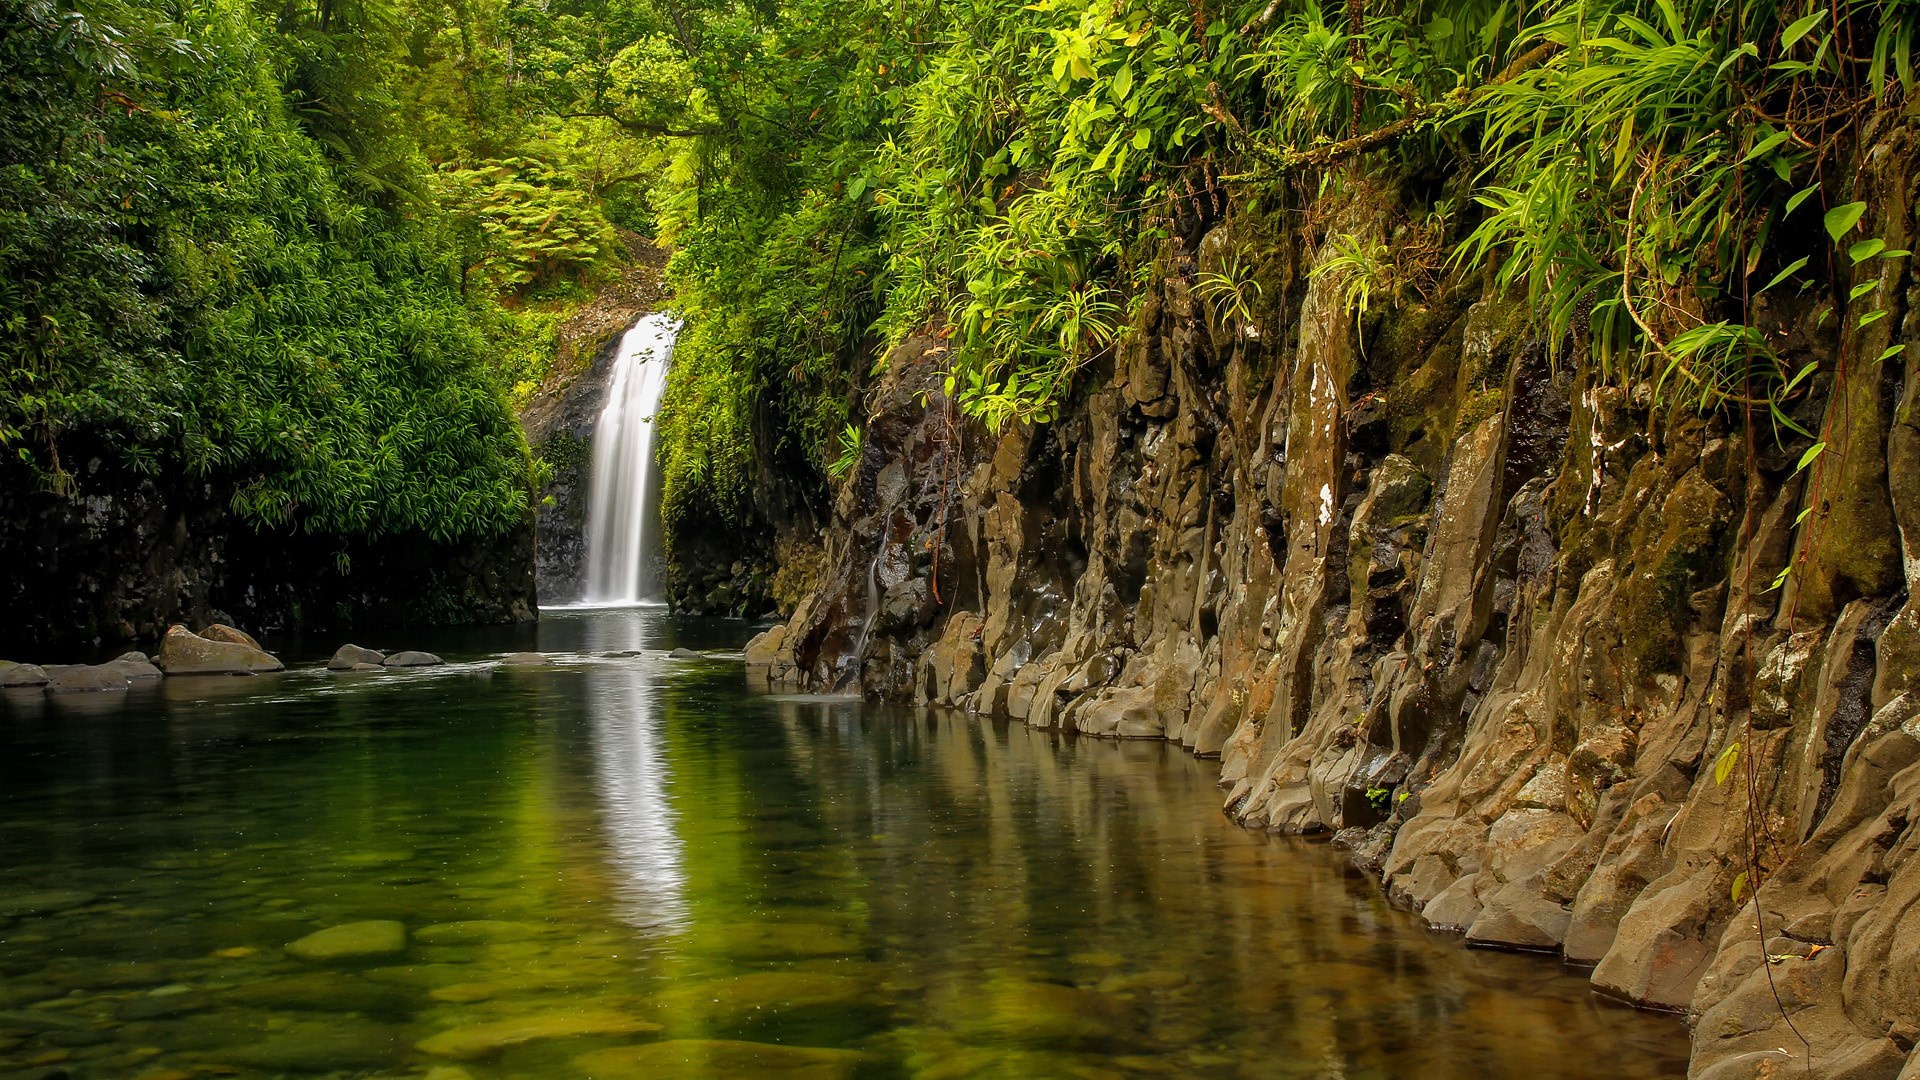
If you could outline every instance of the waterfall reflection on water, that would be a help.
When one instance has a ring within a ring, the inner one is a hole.
[[[588,671],[588,698],[592,703],[593,751],[597,786],[610,860],[618,871],[613,888],[619,899],[619,917],[632,927],[671,932],[684,926],[688,915],[685,893],[684,853],[675,813],[668,799],[669,771],[659,728],[657,675],[629,667]]]

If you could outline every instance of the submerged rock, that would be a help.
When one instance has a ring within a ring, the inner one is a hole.
[[[329,671],[360,670],[362,665],[380,665],[386,658],[384,653],[352,644],[344,644],[336,651],[328,663]]]
[[[552,658],[537,652],[517,652],[504,656],[500,662],[504,666],[535,666],[552,665]]]
[[[0,895],[0,918],[16,918],[54,914],[87,904],[97,899],[97,895],[91,892],[75,890],[50,890],[32,893],[9,895]]]
[[[861,953],[863,946],[858,939],[836,926],[814,923],[755,923],[717,926],[686,946],[690,951],[707,955],[719,955],[742,959],[792,959],[849,956]]]
[[[326,1021],[300,1021],[246,1044],[207,1053],[209,1063],[241,1065],[273,1072],[321,1073],[376,1068],[392,1063],[405,1046],[399,1028],[344,1016]]]
[[[208,674],[248,674],[283,670],[283,663],[261,649],[240,642],[213,640],[194,634],[184,626],[176,624],[163,637],[155,663],[159,669],[169,675]]]
[[[445,661],[435,654],[421,651],[404,651],[385,657],[384,664],[388,667],[419,667],[444,665]]]
[[[978,995],[954,1000],[946,1011],[955,1018],[955,1029],[972,1040],[1008,1041],[1044,1047],[1079,1046],[1102,1046],[1123,1040],[1138,1026],[1129,1003],[1101,992],[1053,984],[1012,980],[994,980]]]
[[[367,920],[332,927],[310,934],[287,945],[286,952],[299,959],[317,963],[348,961],[386,956],[402,952],[406,946],[406,930],[402,923],[390,920]]]
[[[662,1032],[661,1025],[611,1010],[590,1009],[577,1011],[559,1011],[493,1022],[446,1031],[418,1042],[415,1047],[424,1053],[456,1060],[472,1060],[495,1056],[513,1047],[530,1043],[589,1036],[626,1036]]]
[[[743,1080],[850,1080],[869,1059],[857,1051],[726,1040],[682,1039],[592,1052],[575,1058],[572,1063],[591,1080],[707,1080],[716,1076]]]
[[[874,987],[856,978],[810,971],[771,971],[676,985],[657,999],[668,1016],[698,1018],[715,1031],[757,1033],[769,1027],[789,1036],[794,1032],[844,1035],[846,1031],[877,1026],[884,1020],[885,1004]]]
[[[404,989],[378,983],[361,976],[329,971],[311,971],[275,978],[237,984],[225,994],[225,1000],[235,1005],[260,1009],[330,1012],[350,1012],[376,1016],[403,1016],[412,1012],[416,1003],[415,996]]]
[[[535,924],[498,920],[470,920],[428,925],[412,934],[415,941],[429,945],[454,945],[520,941],[539,936],[543,929]]]

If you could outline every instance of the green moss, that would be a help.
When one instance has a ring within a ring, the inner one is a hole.
[[[1624,647],[1633,672],[1642,678],[1680,670],[1682,635],[1690,619],[1688,600],[1718,565],[1729,502],[1725,495],[1707,483],[1696,471],[1682,478],[1665,501],[1656,520],[1663,531],[1649,550],[1640,542],[1633,549],[1649,551],[1646,559],[1633,567],[1621,585],[1618,602]]]
[[[1505,391],[1498,387],[1486,387],[1470,393],[1462,404],[1455,418],[1452,435],[1457,439],[1485,420],[1502,411],[1505,406]]]

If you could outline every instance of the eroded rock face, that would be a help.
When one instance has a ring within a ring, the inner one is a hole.
[[[1254,219],[1182,222],[1131,332],[1055,424],[994,434],[961,420],[937,392],[945,342],[909,340],[873,391],[862,462],[840,487],[823,579],[789,619],[748,647],[749,674],[775,688],[849,690],[1107,736],[1165,738],[1220,760],[1227,812],[1251,828],[1334,834],[1395,898],[1478,945],[1555,952],[1592,967],[1597,989],[1648,1006],[1686,1011],[1696,1022],[1694,1075],[1753,1077],[1795,1039],[1772,993],[1812,1045],[1813,1075],[1908,1076],[1920,1023],[1920,616],[1911,586],[1920,572],[1920,370],[1895,357],[1801,403],[1797,422],[1818,431],[1827,413],[1848,415],[1844,499],[1815,498],[1791,466],[1807,444],[1747,443],[1738,419],[1651,408],[1648,394],[1607,385],[1531,336],[1526,306],[1457,278],[1369,324],[1364,352],[1330,277],[1307,274],[1327,241]],[[1250,323],[1216,311],[1190,286],[1233,257],[1261,277],[1265,298]],[[1768,331],[1802,362],[1834,356],[1812,312],[1781,307]],[[1910,184],[1890,176],[1870,234],[1907,244]],[[1391,213],[1359,200],[1320,214],[1330,232],[1382,235]],[[1858,356],[1920,335],[1903,316],[1848,346]],[[1908,139],[1872,165],[1909,169]]]

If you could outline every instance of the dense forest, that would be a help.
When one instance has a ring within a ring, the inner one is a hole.
[[[661,432],[668,515],[738,518],[750,504],[756,457],[771,449],[819,478],[847,464],[861,443],[859,393],[888,346],[923,331],[952,341],[952,396],[988,426],[1050,420],[1086,362],[1109,349],[1134,317],[1160,241],[1184,200],[1231,198],[1248,213],[1310,213],[1339,192],[1388,181],[1413,187],[1421,210],[1384,237],[1334,237],[1340,256],[1323,262],[1357,315],[1467,269],[1526,293],[1549,338],[1614,379],[1708,410],[1739,407],[1791,428],[1810,373],[1775,356],[1752,314],[1770,293],[1828,292],[1852,333],[1841,363],[1885,358],[1870,332],[1884,299],[1847,268],[1905,255],[1863,229],[1851,136],[1878,110],[1904,109],[1920,7],[1903,1],[1592,0],[1314,3],[1309,0],[767,3],[726,0],[255,0],[7,0],[0,86],[0,290],[5,354],[0,439],[13,474],[60,491],[82,458],[230,480],[237,515],[348,535],[425,531],[444,538],[502,530],[523,514],[537,470],[511,415],[547,372],[559,323],[616,273],[637,242],[664,245],[684,333]],[[1252,267],[1226,267],[1197,286],[1226,312],[1272,304]]]

